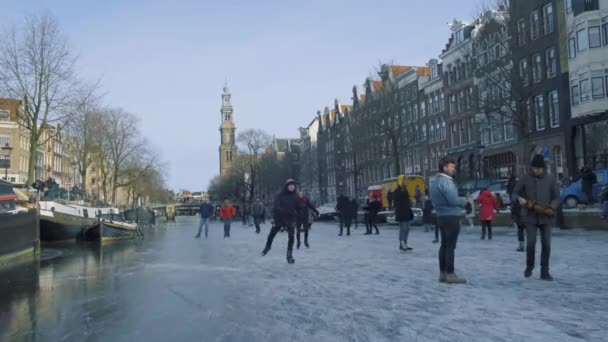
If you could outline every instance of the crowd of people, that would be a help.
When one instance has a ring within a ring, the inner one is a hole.
[[[501,206],[498,198],[487,189],[483,189],[475,200],[468,194],[464,197],[460,197],[454,178],[458,165],[454,159],[447,157],[439,161],[438,172],[430,181],[430,187],[423,192],[417,187],[413,202],[408,192],[405,176],[398,176],[396,189],[391,193],[391,206],[394,210],[395,220],[399,225],[399,249],[403,252],[410,252],[414,248],[408,244],[410,225],[414,218],[413,207],[421,207],[423,214],[422,220],[426,231],[435,233],[434,243],[441,243],[438,252],[439,281],[452,284],[464,284],[467,280],[455,273],[455,251],[461,228],[463,212],[470,226],[474,226],[475,214],[480,224],[480,239],[492,240],[492,224]],[[530,277],[535,267],[535,249],[538,231],[541,237],[540,280],[553,280],[549,270],[552,231],[560,201],[560,193],[556,179],[547,172],[544,158],[537,154],[531,161],[530,172],[517,181],[512,175],[507,185],[507,192],[512,201],[511,216],[518,231],[519,252],[527,251],[524,277]],[[315,216],[320,214],[306,195],[298,191],[295,179],[288,179],[282,191],[275,197],[272,211],[273,221],[262,253],[263,257],[270,252],[276,235],[282,230],[286,231],[288,236],[286,259],[288,263],[294,264],[293,249],[296,238],[298,249],[301,245],[301,234],[305,248],[309,248],[309,232]],[[358,201],[342,195],[338,198],[336,209],[339,220],[339,236],[350,235],[353,224],[357,227]],[[365,235],[379,234],[378,217],[383,207],[381,200],[377,195],[370,194],[363,207],[366,230]],[[251,217],[258,233],[265,216],[265,207],[258,201],[244,208],[243,215]],[[220,216],[224,224],[224,238],[230,238],[230,225],[236,215],[234,206],[227,199],[220,208]],[[201,223],[196,237],[200,237],[203,226],[207,237],[209,219],[213,214],[213,207],[207,202],[201,205]],[[480,206],[477,215],[475,205]],[[247,224],[249,219],[245,218],[243,223]]]

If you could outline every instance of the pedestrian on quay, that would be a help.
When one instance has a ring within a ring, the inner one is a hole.
[[[458,276],[455,272],[455,251],[460,230],[460,221],[462,209],[466,204],[465,198],[459,197],[457,188],[453,178],[456,172],[457,163],[456,160],[450,157],[444,157],[440,161],[438,166],[439,172],[430,183],[430,195],[436,211],[437,219],[437,224],[440,230],[441,236],[441,245],[439,249],[438,254],[440,273],[439,281],[451,284],[459,284],[466,283],[465,279]]]
[[[354,224],[354,228],[355,230],[358,229],[358,215],[359,205],[357,199],[353,197],[351,200],[351,207],[353,220]]]
[[[587,204],[593,205],[595,201],[593,197],[593,186],[597,181],[597,177],[590,167],[584,167],[582,174],[582,192],[586,194]]]
[[[260,232],[260,224],[263,220],[264,212],[264,206],[259,199],[256,199],[252,207],[252,214],[256,232],[258,235]]]
[[[347,210],[349,199],[344,194],[340,194],[338,198],[337,199],[336,208],[336,212],[339,219],[339,229],[340,231],[339,236],[342,236],[342,234],[345,222],[345,218],[347,217]]]
[[[342,217],[343,225],[340,226],[339,236],[343,236],[343,227],[346,227],[347,234],[345,235],[350,236],[351,234],[351,230],[352,224],[356,217],[357,213],[357,204],[355,199],[346,199],[342,212]]]
[[[229,238],[230,236],[231,223],[234,218],[236,215],[236,211],[234,207],[231,203],[229,199],[225,199],[224,203],[220,209],[220,217],[224,224],[224,238]]]
[[[420,187],[420,185],[416,185],[415,190],[415,207],[420,208],[422,208],[422,193]]]
[[[492,240],[492,223],[496,216],[495,214],[499,209],[498,202],[494,194],[485,187],[480,193],[477,199],[477,202],[480,206],[479,214],[479,218],[481,225],[481,240],[485,240],[487,231],[488,240]]]
[[[552,227],[555,223],[556,216],[556,212],[559,206],[560,192],[556,181],[554,177],[546,172],[546,164],[542,155],[535,155],[531,163],[531,172],[519,180],[513,192],[512,201],[518,201],[522,207],[521,212],[522,221],[525,223],[527,231],[527,249],[526,268],[523,275],[527,278],[530,277],[534,268],[535,260],[535,248],[537,236],[537,231],[540,231],[541,239],[541,279],[549,281],[554,280],[549,272],[549,265],[551,246]]]
[[[374,195],[370,200],[369,195],[366,201],[366,206],[363,208],[366,212],[366,233],[363,235],[371,235],[374,228],[375,228],[376,233],[374,234],[379,235],[380,233],[377,224],[378,213],[381,211],[382,205],[378,196]]]
[[[408,246],[408,241],[410,226],[410,222],[413,218],[412,206],[410,197],[406,185],[406,177],[403,175],[398,175],[397,180],[398,185],[393,194],[393,198],[395,209],[395,218],[397,222],[399,222],[400,229],[399,236],[399,249],[402,251],[410,251],[414,248]]]
[[[211,217],[213,214],[214,209],[212,205],[210,204],[208,199],[204,199],[202,204],[201,204],[199,209],[200,215],[200,222],[199,226],[198,233],[195,237],[196,238],[200,238],[203,226],[205,227],[205,237],[207,238],[208,237],[208,233],[209,221]]]
[[[319,213],[317,210],[312,204],[309,199],[303,191],[298,194],[297,221],[296,220],[297,234],[297,249],[299,249],[301,245],[301,234],[303,231],[304,237],[304,244],[306,248],[309,248],[309,240],[308,242],[309,231],[314,219],[313,214],[319,217]]]
[[[298,204],[298,196],[296,192],[296,181],[292,179],[288,179],[283,190],[275,196],[273,212],[274,216],[274,223],[269,233],[265,247],[261,254],[264,256],[270,251],[274,239],[279,230],[283,227],[288,231],[288,242],[286,259],[289,264],[293,264],[295,261],[293,255],[294,233],[296,224]]]
[[[474,223],[476,214],[475,213],[475,205],[470,192],[466,192],[465,198],[466,202],[465,207],[465,220],[466,218],[468,224],[468,228],[472,230],[472,229],[476,228]]]

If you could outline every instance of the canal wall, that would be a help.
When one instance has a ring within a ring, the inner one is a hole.
[[[20,257],[33,255],[39,249],[39,219],[36,208],[28,211],[14,214],[0,214],[0,264],[6,263]]]

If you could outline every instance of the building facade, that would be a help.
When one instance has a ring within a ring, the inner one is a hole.
[[[431,71],[430,75],[427,79],[417,82],[422,91],[421,97],[424,103],[426,114],[422,119],[422,124],[426,126],[426,137],[425,139],[426,151],[422,158],[428,158],[428,164],[423,161],[424,167],[422,173],[426,180],[437,172],[439,160],[447,154],[448,147],[447,140],[447,122],[442,65],[435,59],[431,59],[428,64]]]
[[[589,166],[595,169],[608,168],[608,101],[608,0],[566,0],[565,4],[566,20],[566,31],[568,39],[568,55],[571,107],[571,115],[570,126],[566,133],[569,140],[568,158],[572,169],[577,169],[583,166]]]
[[[224,176],[228,174],[237,156],[237,149],[235,137],[236,127],[234,126],[233,109],[231,102],[231,96],[227,84],[223,87],[221,114],[221,124],[220,128],[221,140],[219,150],[220,171],[220,175]]]

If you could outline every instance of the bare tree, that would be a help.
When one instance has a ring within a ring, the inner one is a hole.
[[[260,153],[264,151],[271,142],[271,136],[262,130],[260,129],[249,129],[240,133],[237,138],[237,142],[249,152],[243,158],[247,158],[247,162],[249,171],[249,185],[248,187],[249,197],[250,202],[255,198],[258,180],[258,164]]]
[[[23,114],[19,119],[19,123],[29,131],[30,136],[28,176],[28,184],[34,182],[36,162],[36,153],[38,146],[44,144],[40,140],[49,125],[66,122],[72,113],[74,97],[78,93],[79,87],[75,74],[74,66],[76,59],[69,50],[66,38],[62,34],[55,19],[48,15],[36,15],[27,17],[22,27],[13,26],[0,37],[0,89],[5,96],[23,100]],[[48,139],[55,137],[49,134]]]

